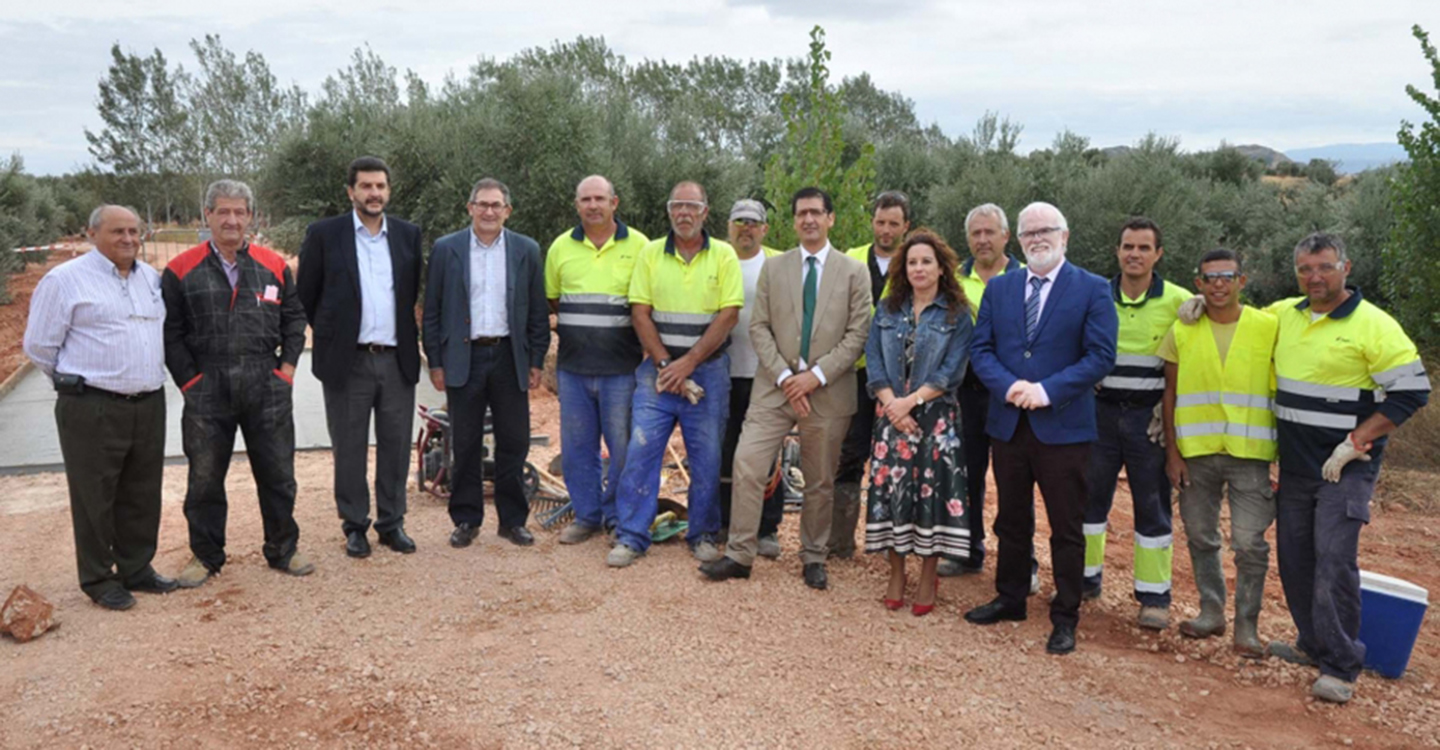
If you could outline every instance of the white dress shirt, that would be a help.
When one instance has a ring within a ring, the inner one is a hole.
[[[164,323],[166,310],[160,291],[160,276],[150,265],[137,261],[126,278],[121,276],[116,265],[96,249],[54,268],[42,278],[32,295],[30,313],[23,343],[25,353],[48,377],[58,373],[83,376],[89,386],[112,392],[131,395],[159,390],[165,382],[164,355]]]
[[[833,248],[828,241],[818,252],[812,253],[802,246],[797,250],[801,255],[801,272],[802,294],[805,276],[810,272],[808,259],[812,257],[816,258],[815,269],[815,282],[817,293],[817,306],[818,304],[818,291],[823,278],[824,266]],[[807,370],[814,373],[819,380],[822,386],[829,385],[826,377],[820,368],[811,366],[801,358],[799,365],[802,371]],[[781,385],[787,379],[795,374],[792,369],[788,368],[777,378],[777,385]],[[803,326],[803,309],[802,320]]]
[[[502,229],[492,245],[484,245],[471,229],[470,238],[470,282],[471,338],[484,337],[504,337],[510,334],[506,305],[506,249],[505,234]]]
[[[388,239],[388,220],[383,217],[379,232],[372,236],[355,210],[354,217],[356,256],[360,290],[361,316],[357,343],[396,346],[397,342],[393,268]]]
[[[1065,262],[1063,256],[1054,267],[1044,274],[1038,274],[1033,271],[1033,266],[1026,266],[1027,271],[1025,293],[1025,301],[1028,302],[1030,297],[1035,291],[1031,281],[1036,277],[1048,279],[1048,283],[1042,284],[1039,291],[1040,297],[1039,307],[1037,311],[1037,326],[1043,313],[1044,309],[1059,273]],[[1051,405],[1049,397],[1042,385],[1035,383],[1040,395],[1039,399],[1043,408]]]

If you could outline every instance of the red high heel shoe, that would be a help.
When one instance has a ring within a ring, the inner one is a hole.
[[[935,609],[936,603],[932,602],[931,604],[925,605],[916,603],[912,605],[912,615],[918,617],[926,615]],[[934,596],[938,603],[938,578],[936,578]]]
[[[884,598],[883,600],[884,606],[889,610],[896,611],[904,607],[904,603],[903,599],[894,599]]]

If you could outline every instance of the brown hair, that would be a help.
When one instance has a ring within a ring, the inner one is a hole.
[[[969,314],[969,303],[956,277],[958,258],[955,252],[939,234],[931,229],[922,227],[915,230],[907,236],[890,262],[888,270],[888,293],[883,302],[891,312],[897,312],[912,301],[913,295],[906,268],[910,249],[918,245],[926,245],[933,248],[940,273],[938,281],[937,298],[944,298],[948,305],[947,322],[953,322],[960,313]]]

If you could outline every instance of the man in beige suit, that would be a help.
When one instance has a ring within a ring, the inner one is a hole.
[[[803,575],[806,585],[819,590],[828,587],[825,567],[831,527],[834,479],[841,445],[856,406],[855,362],[863,351],[871,319],[870,279],[865,265],[831,247],[827,235],[835,220],[832,199],[824,191],[812,187],[799,190],[792,199],[795,229],[801,241],[800,248],[768,259],[760,273],[750,325],[750,338],[759,363],[733,466],[733,506],[726,557],[702,565],[699,570],[712,581],[749,577],[756,550],[763,494],[774,458],[786,435],[798,424],[801,444],[801,467],[806,479],[801,525]]]

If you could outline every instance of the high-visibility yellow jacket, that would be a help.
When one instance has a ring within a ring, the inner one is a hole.
[[[1177,356],[1175,427],[1177,447],[1184,458],[1218,454],[1270,462],[1276,458],[1276,425],[1273,411],[1274,379],[1273,355],[1278,324],[1274,315],[1247,306],[1243,308],[1225,359],[1222,363],[1208,316],[1202,317],[1194,326],[1176,322],[1173,327]]]

